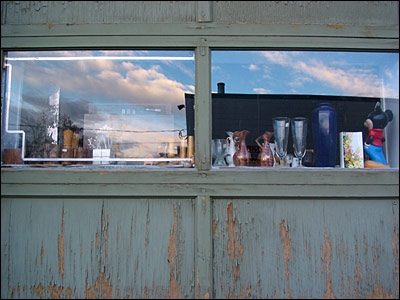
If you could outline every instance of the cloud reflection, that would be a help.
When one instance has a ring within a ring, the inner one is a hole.
[[[60,89],[60,113],[70,116],[74,124],[83,129],[86,135],[85,144],[90,137],[96,136],[96,131],[106,125],[114,130],[110,132],[114,137],[114,141],[125,151],[125,155],[139,157],[149,154],[155,155],[160,152],[160,145],[169,142],[179,143],[178,131],[186,128],[185,111],[178,111],[177,105],[184,103],[184,93],[194,93],[194,62],[189,60],[179,61],[158,61],[98,60],[52,61],[13,61],[14,68],[13,81],[15,99],[23,99],[21,123],[26,127],[38,111],[45,111],[48,106],[49,96],[53,94],[55,89]],[[31,55],[48,56],[54,56],[61,55],[66,57],[77,56],[103,55],[114,56],[132,55],[144,56],[154,53],[150,51],[100,51],[62,51],[57,53],[53,52],[30,53]],[[156,51],[157,56],[162,55],[161,51]],[[184,55],[192,54],[188,51],[184,51]],[[163,56],[171,56],[166,51]],[[175,51],[175,55],[181,54]]]

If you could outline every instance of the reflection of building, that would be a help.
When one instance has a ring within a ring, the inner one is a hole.
[[[232,131],[249,130],[246,140],[247,145],[251,148],[253,155],[256,155],[259,149],[255,140],[266,131],[273,131],[272,122],[272,118],[279,116],[285,116],[291,118],[301,116],[308,118],[307,149],[313,149],[312,126],[311,118],[313,110],[322,102],[331,102],[337,113],[338,128],[336,132],[347,131],[351,132],[358,131],[363,132],[366,137],[368,134],[368,129],[364,126],[364,122],[369,113],[372,111],[379,98],[335,96],[309,95],[261,94],[231,94],[225,93],[224,86],[219,84],[217,93],[212,93],[212,139],[219,139],[227,137],[226,131]],[[185,94],[188,134],[194,134],[194,112],[193,108],[194,98],[194,94]],[[288,153],[293,153],[292,138],[290,133],[288,144]],[[339,151],[337,151],[337,159],[339,159]]]
[[[48,126],[47,130],[47,134],[52,142],[52,144],[57,144],[58,140],[58,126],[59,122],[60,102],[59,104],[60,96],[60,89],[58,89],[58,91],[54,94],[49,96],[50,115],[49,120],[50,126]]]

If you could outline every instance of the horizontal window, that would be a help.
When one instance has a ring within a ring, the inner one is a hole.
[[[232,51],[214,50],[212,54],[212,147],[214,167],[242,166],[251,167],[303,166],[308,167],[398,167],[399,126],[398,122],[399,108],[399,53],[303,51]],[[275,126],[273,120],[277,117],[289,118],[282,129]],[[371,134],[376,129],[384,129],[380,137],[376,135],[371,139]],[[297,117],[305,118],[307,123],[295,122]],[[365,123],[367,119],[371,119],[370,123]],[[352,143],[348,140],[351,136]]]
[[[119,51],[54,51],[8,52],[6,56],[6,83],[3,120],[2,121],[2,165],[12,164],[83,165],[89,164],[104,165],[144,165],[180,167],[193,166],[194,143],[192,134],[188,137],[184,93],[194,93],[194,51]]]

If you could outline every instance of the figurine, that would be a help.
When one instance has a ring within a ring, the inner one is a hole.
[[[267,167],[272,167],[274,163],[274,159],[273,154],[270,147],[270,139],[274,134],[274,132],[272,132],[266,131],[263,135],[258,137],[256,140],[257,145],[260,147],[260,153],[258,157],[258,159],[260,166]],[[264,145],[261,145],[258,140],[262,137],[264,140]]]
[[[389,122],[393,120],[393,114],[391,110],[382,111],[380,102],[377,102],[375,106],[374,111],[369,114],[364,124],[369,130],[368,136],[364,144],[364,148],[366,153],[369,157],[371,161],[365,161],[365,167],[368,168],[370,167],[375,168],[386,167],[390,167],[387,162],[383,153],[382,145],[385,140],[383,133],[383,129],[386,127]]]
[[[236,151],[235,147],[235,143],[233,139],[233,137],[234,133],[230,131],[227,131],[228,136],[226,139],[226,150],[227,148],[225,159],[229,167],[233,167],[235,166],[234,162],[233,157]]]
[[[250,163],[251,156],[247,148],[246,141],[246,137],[249,132],[248,130],[244,130],[240,131],[235,131],[233,136],[234,136],[235,147],[236,151],[233,157],[235,166],[248,166]]]

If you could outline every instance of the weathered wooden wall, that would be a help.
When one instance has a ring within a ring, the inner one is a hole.
[[[383,50],[398,51],[398,2],[394,1],[80,1],[2,1],[2,51],[22,49],[83,48],[190,48],[196,52],[196,169],[174,170],[95,168],[1,168],[1,298],[321,298],[399,298],[399,169],[372,170],[314,169],[302,170],[210,170],[211,107],[210,102],[210,52],[212,48],[274,48]]]
[[[108,23],[108,24],[125,23],[189,23],[199,21],[210,21],[214,23],[263,24],[339,24],[356,26],[360,25],[375,26],[398,26],[398,3],[394,1],[359,1],[355,3],[344,1],[212,1],[3,1],[5,7],[3,13],[3,24],[83,24]]]
[[[167,296],[173,298],[194,298],[194,274],[193,270],[194,256],[194,207],[192,199],[168,199],[136,198],[132,199],[113,197],[89,199],[81,198],[57,198],[46,199],[24,198],[2,200],[2,233],[2,256],[7,256],[8,260],[2,260],[2,297],[29,298],[33,297],[48,298],[125,298],[163,298]],[[8,280],[8,286],[3,285]]]

